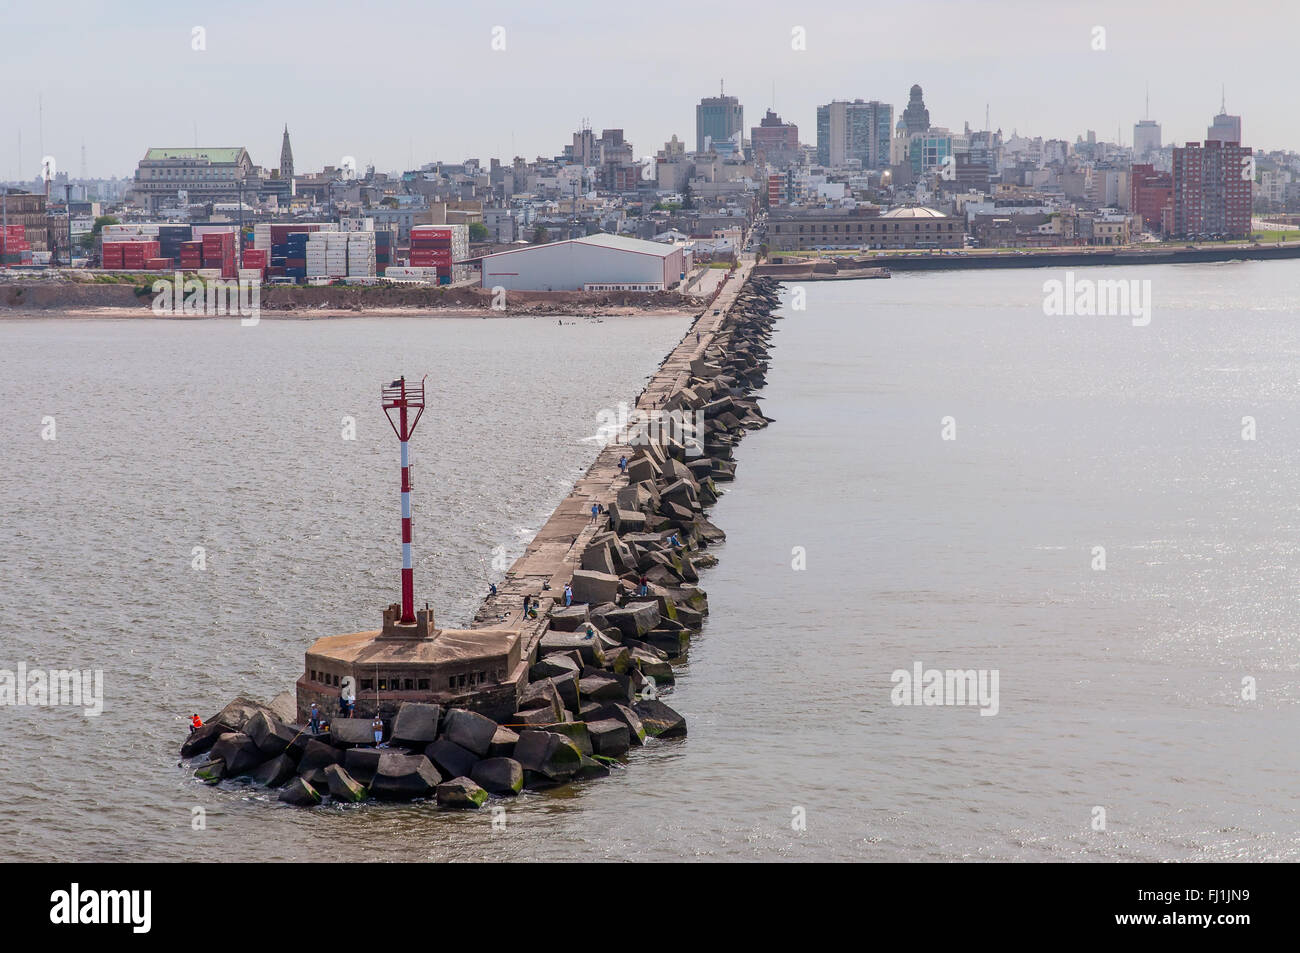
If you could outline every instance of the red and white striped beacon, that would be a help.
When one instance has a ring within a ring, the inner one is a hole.
[[[401,624],[414,624],[416,620],[414,606],[409,440],[424,409],[424,379],[418,384],[408,385],[403,376],[382,389],[383,409],[399,439],[401,450],[401,518],[402,540],[402,581]],[[408,409],[417,411],[413,419],[408,419]],[[390,411],[398,410],[396,421]]]

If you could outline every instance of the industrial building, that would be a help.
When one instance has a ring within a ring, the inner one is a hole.
[[[903,207],[881,213],[876,208],[792,209],[775,209],[769,215],[768,246],[775,252],[824,249],[868,248],[873,249],[960,248],[965,242],[965,218],[946,215],[928,207]]]
[[[600,291],[660,291],[674,288],[684,277],[689,266],[683,247],[607,234],[594,235],[540,245],[533,245],[486,256],[482,259],[482,287],[490,289],[545,291],[577,290]]]

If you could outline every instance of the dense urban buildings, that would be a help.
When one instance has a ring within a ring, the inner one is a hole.
[[[326,279],[461,282],[578,290],[591,286],[645,289],[676,286],[673,269],[759,252],[878,249],[1111,245],[1158,239],[1243,238],[1251,234],[1251,214],[1300,213],[1300,155],[1283,151],[1256,154],[1240,145],[1241,116],[1215,115],[1204,143],[1178,148],[1163,143],[1161,124],[1147,117],[1135,122],[1131,146],[1085,130],[1071,141],[1004,132],[984,117],[985,129],[933,121],[919,85],[913,85],[904,108],[866,98],[837,99],[817,107],[815,141],[800,142],[800,129],[768,107],[758,124],[745,128],[740,100],[722,91],[697,103],[695,148],[674,134],[657,149],[633,150],[616,115],[603,130],[584,118],[554,154],[431,161],[397,172],[350,168],[298,169],[284,122],[277,168],[262,168],[244,148],[150,148],[130,179],[72,181],[65,169],[25,183],[11,195],[6,266],[35,268],[65,262],[68,249],[95,265],[143,260],[147,269],[219,262],[223,274],[240,264],[275,282]],[[428,227],[449,226],[459,238],[446,248],[430,246]],[[511,261],[546,264],[525,278],[506,275]],[[549,258],[531,251],[562,244]],[[121,223],[98,227],[105,212]]]

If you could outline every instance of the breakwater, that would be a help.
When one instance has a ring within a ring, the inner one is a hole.
[[[203,782],[246,781],[276,790],[285,802],[307,805],[333,800],[434,798],[445,807],[479,807],[490,797],[605,775],[636,745],[686,734],[686,719],[663,700],[671,695],[674,661],[682,658],[709,611],[698,573],[716,561],[707,548],[725,537],[704,515],[719,493],[717,484],[735,478],[734,447],[746,431],[768,424],[752,394],[765,382],[768,334],[777,297],[775,282],[750,277],[742,267],[664,361],[638,400],[633,423],[615,435],[478,612],[472,627],[518,632],[519,661],[508,676],[469,694],[403,702],[393,711],[368,712],[359,698],[358,718],[333,718],[319,735],[303,727],[301,703],[284,698],[267,707],[239,698],[192,735],[181,750]],[[370,718],[379,714],[384,747],[375,746]],[[684,430],[653,425],[664,418],[693,424]],[[565,587],[572,593],[572,605],[564,606]]]

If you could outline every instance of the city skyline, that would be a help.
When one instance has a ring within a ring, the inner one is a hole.
[[[911,85],[921,85],[934,126],[982,129],[987,106],[994,130],[1071,142],[1091,128],[1100,139],[1132,145],[1133,125],[1147,115],[1161,124],[1165,144],[1200,141],[1225,95],[1228,113],[1243,116],[1243,136],[1256,149],[1300,149],[1300,137],[1289,121],[1285,63],[1260,54],[1248,11],[1268,12],[1279,37],[1300,14],[1249,5],[1209,37],[1194,34],[1195,3],[1173,24],[1160,11],[1099,2],[1084,13],[1048,10],[1015,0],[978,6],[939,2],[922,35],[912,14],[884,7],[855,13],[860,31],[845,23],[849,8],[834,3],[790,9],[762,3],[741,21],[670,2],[665,9],[682,12],[681,27],[646,25],[632,12],[578,4],[582,29],[544,22],[540,14],[514,4],[445,25],[433,13],[405,0],[365,12],[327,0],[309,22],[237,0],[214,12],[178,11],[144,0],[129,19],[74,1],[65,20],[87,28],[51,37],[37,8],[6,11],[14,35],[31,38],[8,56],[14,81],[0,107],[5,146],[0,175],[11,182],[36,178],[43,155],[54,155],[59,169],[80,178],[82,145],[89,178],[129,177],[149,146],[246,146],[259,166],[274,168],[285,122],[290,126],[298,170],[338,165],[345,154],[385,172],[416,168],[427,162],[557,155],[585,119],[595,129],[622,128],[638,155],[654,154],[671,135],[693,142],[696,105],[724,83],[746,111],[745,135],[768,107],[800,127],[802,142],[813,144],[817,107],[838,99],[879,99],[901,116]],[[350,51],[336,50],[339,23],[362,15],[383,27]],[[146,55],[107,56],[137,47]],[[863,54],[867,34],[879,44]]]

